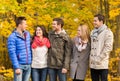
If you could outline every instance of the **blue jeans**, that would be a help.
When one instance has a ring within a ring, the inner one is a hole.
[[[56,69],[50,68],[48,69],[49,77],[50,81],[57,81],[57,74],[59,78],[59,81],[66,81],[67,77],[66,78],[66,74],[62,73],[62,70],[60,69]]]
[[[108,81],[108,78],[107,80],[108,77],[107,78],[108,75],[108,69],[91,69],[91,75],[92,81]]]
[[[47,68],[38,69],[36,68],[32,68],[32,72],[31,70],[32,75],[31,78],[32,76],[32,81],[46,81],[47,77]]]
[[[14,81],[29,81],[30,76],[31,72],[31,65],[20,65],[21,73],[20,74],[16,74],[15,72],[15,68],[14,71]]]

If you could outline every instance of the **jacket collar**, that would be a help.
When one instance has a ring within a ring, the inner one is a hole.
[[[15,33],[17,37],[19,37],[23,39],[26,39],[27,31],[25,31],[23,32],[23,36],[20,35],[16,30],[16,28],[13,32]]]
[[[50,34],[53,35],[57,35],[57,37],[62,37],[62,39],[67,40],[68,40],[67,34],[64,29],[58,34],[55,34],[55,31],[51,31]]]

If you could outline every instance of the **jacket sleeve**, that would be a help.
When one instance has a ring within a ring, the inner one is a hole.
[[[19,68],[19,65],[16,53],[16,46],[15,37],[14,36],[10,36],[8,39],[7,43],[9,56],[12,63],[14,69]]]
[[[105,56],[109,56],[108,53],[109,55],[113,48],[113,38],[114,40],[112,31],[110,31],[105,34],[104,45],[99,57],[98,56],[97,61],[99,61],[99,62],[103,60],[105,58],[107,57]]]
[[[63,68],[67,69],[67,70],[71,69],[69,68],[70,66],[70,62],[72,49],[72,43],[71,45],[72,42],[70,38],[68,37],[67,39],[69,40],[65,41],[65,45],[64,49],[65,47],[64,52],[65,50],[64,57],[64,61]]]

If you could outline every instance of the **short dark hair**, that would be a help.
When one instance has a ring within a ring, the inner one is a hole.
[[[53,21],[57,21],[57,25],[60,25],[61,23],[61,29],[64,25],[64,23],[63,19],[59,18],[54,18]]]
[[[105,19],[104,15],[100,14],[96,14],[98,15],[94,15],[94,17],[98,17],[99,22],[100,21],[103,21],[103,25],[105,21]]]
[[[17,26],[22,23],[23,20],[26,20],[26,18],[21,16],[22,17],[17,17],[15,23],[16,21],[16,26]]]

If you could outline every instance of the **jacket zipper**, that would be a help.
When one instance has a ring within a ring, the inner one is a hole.
[[[26,51],[26,57],[27,55],[26,59],[26,63],[28,64],[28,51],[26,41],[26,32],[24,35],[25,39],[25,43]]]

